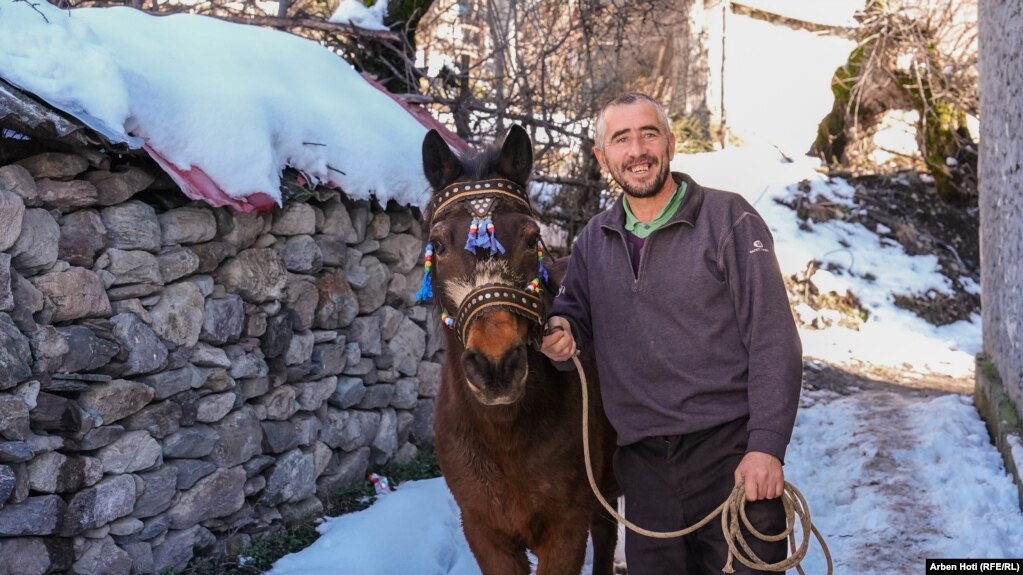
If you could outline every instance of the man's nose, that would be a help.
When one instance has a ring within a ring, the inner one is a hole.
[[[631,138],[626,151],[628,156],[632,158],[638,157],[645,154],[644,140],[641,137]]]

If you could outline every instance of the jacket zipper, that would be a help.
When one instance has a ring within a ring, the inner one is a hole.
[[[633,279],[632,292],[638,292],[640,288],[640,280],[643,276],[643,269],[647,261],[646,254],[649,245],[654,235],[659,233],[665,229],[685,222],[679,221],[669,221],[649,234],[644,242],[640,252],[640,261],[636,273],[633,274]],[[622,229],[614,228],[624,245],[629,266],[628,267],[629,271],[633,270],[631,250],[628,241],[625,236],[626,232]]]

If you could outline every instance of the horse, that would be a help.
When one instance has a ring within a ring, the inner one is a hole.
[[[426,243],[424,283],[419,299],[433,298],[440,309],[446,344],[441,386],[435,404],[434,442],[440,470],[461,511],[464,535],[484,575],[528,575],[531,568],[526,549],[537,557],[536,575],[576,575],[582,571],[588,532],[593,541],[593,575],[612,575],[618,524],[599,505],[586,480],[582,442],[582,395],[577,372],[560,369],[539,351],[546,312],[565,272],[565,257],[548,268],[539,223],[526,191],[533,161],[532,144],[524,129],[514,125],[501,143],[457,157],[434,129],[423,140],[423,169],[434,191],[423,216]],[[589,387],[590,441],[595,479],[605,497],[614,501],[619,493],[611,466],[616,436],[602,409],[594,357],[582,357]]]

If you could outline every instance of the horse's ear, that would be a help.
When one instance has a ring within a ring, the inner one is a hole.
[[[461,163],[437,130],[431,129],[424,138],[422,149],[424,175],[435,190],[439,190],[445,187],[455,180],[461,173]]]
[[[526,131],[520,126],[516,124],[511,127],[503,142],[499,158],[498,169],[500,173],[511,180],[524,186],[529,178],[532,169],[533,159],[532,143]]]

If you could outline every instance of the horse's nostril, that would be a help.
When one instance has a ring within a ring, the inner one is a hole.
[[[516,384],[523,378],[528,367],[528,362],[526,346],[523,344],[519,344],[508,350],[501,359],[499,370],[500,378],[508,385]]]
[[[491,387],[491,382],[494,378],[494,367],[488,359],[482,354],[473,350],[466,350],[462,356],[462,364],[465,375],[471,384],[481,391],[485,390]]]

